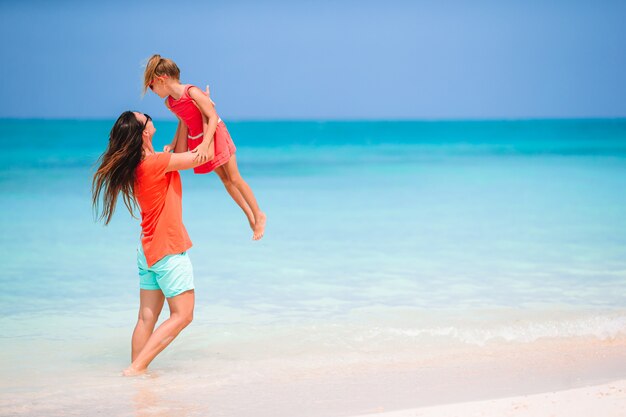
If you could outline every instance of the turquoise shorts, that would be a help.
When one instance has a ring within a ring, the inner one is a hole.
[[[186,291],[194,289],[193,267],[186,251],[179,254],[169,255],[162,258],[149,268],[144,253],[141,243],[137,251],[137,263],[139,272],[140,288],[147,290],[161,290],[167,298],[176,296]]]

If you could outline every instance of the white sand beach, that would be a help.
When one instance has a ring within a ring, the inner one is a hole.
[[[268,339],[248,338],[238,352],[232,343],[214,341],[210,348],[204,347],[204,338],[215,325],[199,321],[158,363],[146,378],[120,378],[125,335],[113,327],[99,336],[111,343],[77,342],[69,348],[63,340],[48,343],[47,348],[55,361],[37,361],[38,367],[26,368],[18,356],[36,357],[37,346],[29,346],[26,340],[11,351],[5,350],[3,366],[9,376],[1,381],[0,416],[70,415],[89,415],[93,412],[123,417],[130,416],[178,415],[188,417],[211,415],[274,417],[329,417],[380,416],[384,417],[443,416],[615,417],[626,415],[626,337],[616,337],[603,340],[591,337],[539,339],[533,342],[493,342],[482,345],[447,344],[420,350],[396,342],[393,346],[368,344],[368,350],[336,349],[332,356],[322,347],[299,354],[295,334],[272,333],[275,337]],[[79,358],[71,372],[55,373],[59,362],[67,357]],[[32,380],[44,388],[34,394]],[[100,362],[86,367],[85,361],[100,358]],[[271,346],[282,346],[284,350],[277,352]],[[91,357],[81,353],[91,349]],[[118,346],[114,352],[107,346]]]
[[[387,412],[376,412],[362,415],[357,417],[456,417],[460,416],[503,417],[587,417],[591,416],[614,417],[626,416],[626,380],[619,380],[611,383],[582,388],[531,395],[510,397],[483,401],[468,402]]]

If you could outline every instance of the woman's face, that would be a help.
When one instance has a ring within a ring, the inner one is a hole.
[[[134,112],[135,116],[142,126],[144,126],[142,135],[146,135],[150,138],[153,136],[156,131],[156,129],[154,125],[150,116],[143,113],[138,112]]]

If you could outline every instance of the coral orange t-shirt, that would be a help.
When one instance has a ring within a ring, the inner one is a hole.
[[[165,172],[172,154],[159,152],[145,157],[136,168],[136,177],[134,187],[134,196],[141,210],[142,244],[148,266],[151,266],[165,256],[181,253],[189,249],[192,243],[182,222],[182,189],[180,175],[177,171]]]

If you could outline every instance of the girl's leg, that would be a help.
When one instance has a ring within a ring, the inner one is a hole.
[[[186,326],[190,324],[193,318],[193,314],[195,299],[195,294],[194,290],[190,290],[176,296],[167,299],[170,311],[170,317],[165,321],[151,334],[144,347],[131,364],[123,373],[128,376],[139,374],[145,372],[148,366],[152,361]]]
[[[253,239],[258,240],[263,237],[266,221],[266,216],[259,208],[254,195],[250,187],[243,179],[239,173],[235,155],[232,155],[228,162],[224,165],[225,171],[227,174],[231,183],[237,188],[252,211],[255,221],[253,229]]]
[[[231,181],[226,171],[224,166],[220,166],[214,170],[221,180],[227,191],[233,199],[239,206],[244,212],[249,222],[251,228],[254,229],[255,219],[252,211],[246,202],[243,196],[240,192]]]
[[[150,290],[140,289],[140,305],[137,323],[132,336],[132,342],[131,361],[134,361],[138,354],[142,350],[153,331],[164,304],[165,298],[161,290]]]

